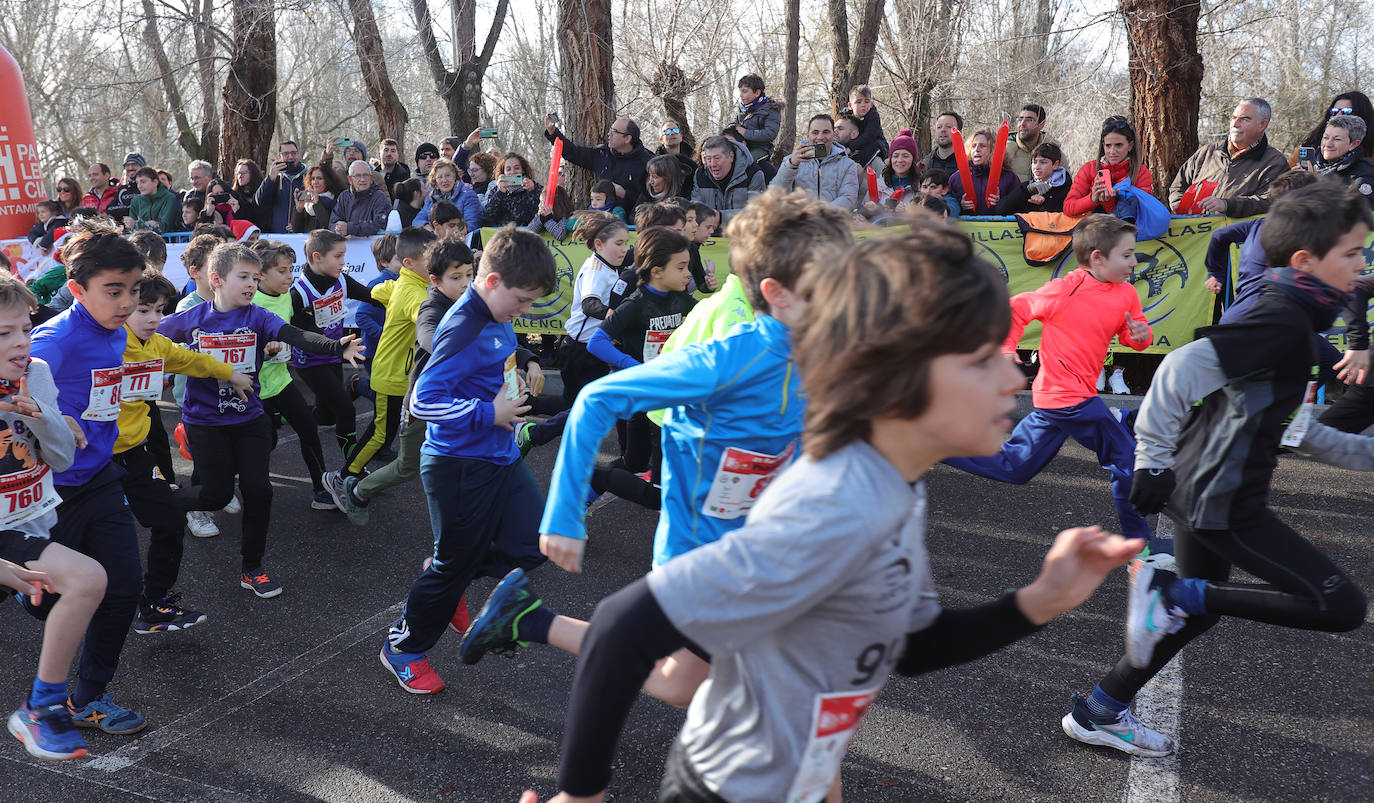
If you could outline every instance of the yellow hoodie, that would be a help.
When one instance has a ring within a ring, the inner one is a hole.
[[[164,372],[227,380],[233,371],[231,366],[210,356],[183,348],[164,336],[156,334],[146,342],[140,340],[126,324],[127,341],[124,356],[124,375],[121,387],[121,406],[118,421],[119,434],[114,446],[115,455],[133,448],[146,441],[150,427],[148,401],[161,398]]]
[[[387,308],[383,330],[378,341],[376,354],[370,356],[371,386],[377,393],[395,396],[405,396],[409,385],[409,374],[413,366],[418,309],[428,296],[429,281],[409,268],[403,267],[394,283],[388,282],[373,289],[373,297],[384,302]]]

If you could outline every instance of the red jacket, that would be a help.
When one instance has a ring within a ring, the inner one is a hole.
[[[115,200],[119,193],[119,185],[113,184],[108,187],[98,196],[93,189],[86,194],[81,201],[81,206],[96,208],[100,213],[105,213],[109,207]]]
[[[1036,319],[1043,323],[1040,350],[1040,369],[1032,385],[1034,407],[1045,409],[1059,409],[1072,406],[1097,395],[1096,381],[1113,337],[1139,352],[1151,345],[1153,333],[1143,342],[1132,341],[1125,321],[1127,316],[1149,325],[1142,311],[1138,293],[1131,282],[1109,283],[1097,280],[1082,267],[1033,291],[1018,294],[1011,299],[1012,325],[1002,348],[1003,353],[1013,353],[1027,324]]]
[[[1083,216],[1095,212],[1111,213],[1115,206],[1116,200],[1112,198],[1100,204],[1091,200],[1091,192],[1097,171],[1103,167],[1109,170],[1112,177],[1111,181],[1113,185],[1127,177],[1130,161],[1107,165],[1094,160],[1084,164],[1075,176],[1072,186],[1064,203],[1064,213],[1070,216]],[[1133,185],[1149,193],[1153,193],[1153,178],[1147,167],[1142,163],[1136,176],[1132,181]]]

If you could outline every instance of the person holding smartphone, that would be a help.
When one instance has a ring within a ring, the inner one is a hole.
[[[292,140],[284,140],[279,147],[277,159],[268,165],[267,176],[258,187],[254,200],[258,208],[257,223],[264,231],[279,233],[294,231],[290,226],[292,214],[295,209],[296,194],[304,189],[305,166],[301,162],[301,151],[297,143]]]
[[[1116,204],[1113,186],[1129,176],[1133,185],[1148,193],[1153,193],[1153,176],[1143,161],[1134,128],[1126,118],[1118,115],[1107,118],[1102,125],[1099,141],[1099,153],[1097,159],[1085,163],[1076,174],[1073,184],[1064,202],[1063,212],[1071,216],[1081,216],[1096,212],[1111,213]]]
[[[542,194],[542,186],[531,178],[532,171],[527,160],[519,153],[512,152],[505,154],[500,163],[500,173],[488,189],[484,205],[483,226],[498,227],[510,222],[523,227],[537,214]]]

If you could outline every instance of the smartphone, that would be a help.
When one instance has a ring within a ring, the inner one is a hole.
[[[305,201],[309,201],[311,196],[310,192],[306,190],[301,190],[296,193],[297,200]]]
[[[335,147],[348,147],[353,141],[348,137],[341,137],[343,136],[333,138],[332,142]]]
[[[1108,195],[1115,195],[1111,174],[1109,170],[1105,169],[1100,169],[1097,175],[1097,179],[1106,186]]]
[[[216,194],[212,194],[211,197],[212,201],[217,204],[226,203],[230,196],[228,193],[220,193]]]
[[[1311,147],[1301,147],[1299,150],[1299,155],[1298,159],[1299,165],[1305,168],[1311,167],[1314,163],[1316,158],[1316,149]]]
[[[830,152],[829,146],[819,144],[814,146],[815,148],[815,158],[819,160],[827,157]]]
[[[559,114],[555,112],[549,112],[547,116],[548,116],[550,122],[551,122],[556,126],[560,124]]]
[[[524,176],[522,175],[507,174],[498,177],[502,187],[513,189],[523,186]]]
[[[496,138],[499,134],[499,129],[494,127],[490,128],[480,128],[478,134],[479,138]]]

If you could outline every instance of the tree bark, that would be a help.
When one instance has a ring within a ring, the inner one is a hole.
[[[401,154],[407,153],[404,134],[409,114],[390,80],[382,41],[370,0],[347,0],[353,20],[351,34],[359,60],[364,83],[377,119],[379,139],[396,139]]]
[[[218,160],[222,130],[219,110],[216,105],[215,54],[216,33],[213,26],[214,0],[203,0],[192,30],[197,62],[197,78],[201,93],[202,117],[200,141],[204,149],[204,160],[214,165]]]
[[[142,39],[152,54],[178,132],[177,141],[192,160],[207,158],[204,145],[193,128],[186,114],[185,101],[166,53],[157,23],[156,11],[151,0],[142,0],[145,24],[142,34]]]
[[[687,76],[677,64],[666,61],[659,64],[650,86],[651,92],[663,102],[666,116],[678,124],[682,138],[682,146],[686,152],[694,154],[696,149],[696,139],[687,120],[686,100],[689,89]]]
[[[233,0],[232,55],[223,92],[223,140],[219,163],[220,176],[232,176],[237,158],[251,158],[259,164],[267,164],[276,122],[277,71],[274,3],[270,0]]]
[[[603,141],[606,133],[615,120],[614,89],[612,74],[613,55],[611,14],[609,0],[559,0],[559,47],[562,60],[561,78],[565,105],[563,125],[559,128],[579,144],[591,146]],[[568,164],[560,186],[565,186],[576,206],[588,201],[592,177],[590,172]]]
[[[777,138],[772,161],[779,165],[795,146],[797,131],[797,113],[799,69],[800,11],[800,0],[786,0],[785,11],[786,45],[784,67],[784,97],[780,130]]]
[[[493,22],[479,54],[476,49],[475,14],[474,0],[459,0],[459,7],[454,9],[455,32],[455,53],[458,60],[453,71],[447,69],[434,32],[432,18],[427,0],[412,0],[412,9],[426,61],[436,92],[445,103],[451,135],[462,137],[481,125],[482,85],[508,11],[509,0],[498,0],[493,15]]]
[[[833,47],[832,80],[830,87],[830,97],[834,114],[838,115],[848,104],[851,91],[854,87],[867,84],[869,80],[884,10],[885,0],[864,0],[864,8],[855,49],[851,52],[849,39],[846,0],[830,0],[829,5],[830,18],[833,29]]]
[[[1199,4],[1172,2],[1168,0],[1121,0],[1120,9],[1126,24],[1129,59],[1128,73],[1131,87],[1131,118],[1137,128],[1137,147],[1154,177],[1155,194],[1166,200],[1170,183],[1183,162],[1196,151],[1203,67],[1197,44]]]

